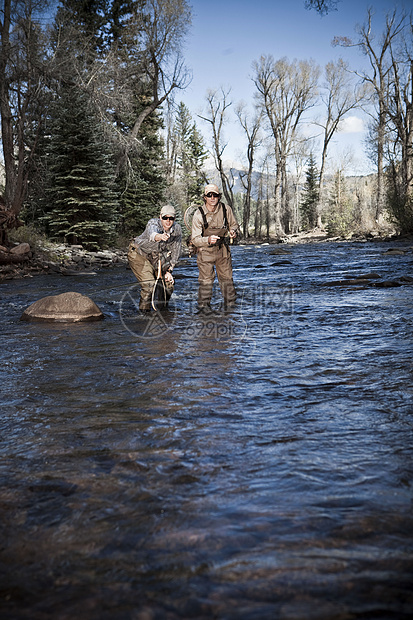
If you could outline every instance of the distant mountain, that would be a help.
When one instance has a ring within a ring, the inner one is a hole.
[[[240,193],[245,193],[245,189],[241,180],[242,175],[246,176],[247,171],[240,168],[230,168],[231,175],[228,174],[229,178],[233,178],[234,183],[233,190],[234,195]],[[345,177],[350,187],[354,186],[360,179],[364,179],[367,183],[371,183],[375,179],[376,175],[374,174],[367,174],[369,175],[349,176]],[[214,167],[203,168],[210,183],[216,183],[220,188],[221,182],[218,173]],[[256,171],[253,171],[252,178],[252,195],[253,199],[257,199],[257,190],[259,182],[260,173]],[[325,177],[325,183],[329,183],[335,176],[327,174]],[[270,179],[275,179],[275,175],[270,175]]]
[[[233,190],[233,194],[245,193],[245,189],[241,179],[243,174],[246,178],[247,171],[237,168],[230,168],[230,173],[228,173],[228,177],[234,181]],[[221,184],[219,176],[215,168],[209,167],[208,168],[204,168],[204,170],[209,182],[217,184],[220,188]],[[256,191],[258,184],[260,173],[254,171],[252,180],[253,190],[252,196],[255,200],[257,198]]]

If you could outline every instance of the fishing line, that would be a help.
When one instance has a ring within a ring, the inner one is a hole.
[[[155,303],[154,304],[156,290],[159,279],[162,279],[163,286],[164,290],[164,299],[166,302],[166,297],[165,284],[163,280],[162,277],[162,265],[160,257],[158,260],[158,266],[157,277],[155,281],[155,284],[153,288],[151,300],[151,304],[154,310],[157,311],[157,309]]]

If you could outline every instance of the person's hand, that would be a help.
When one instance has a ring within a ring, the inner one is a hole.
[[[170,235],[169,233],[164,232],[163,234],[159,233],[155,235],[155,241],[157,242],[162,241],[166,241],[169,239]]]
[[[167,283],[174,284],[174,279],[171,272],[167,271],[165,274],[165,282]]]
[[[237,232],[235,231],[230,230],[229,233],[230,237],[233,239],[237,236]]]
[[[210,237],[209,235],[208,242],[211,246],[212,245],[216,244],[220,237],[216,235],[211,235]]]

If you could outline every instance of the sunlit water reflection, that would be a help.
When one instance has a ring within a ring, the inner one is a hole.
[[[90,276],[44,276],[1,283],[1,481],[0,611],[2,619],[211,619],[297,619],[410,618],[413,612],[412,422],[413,418],[412,283],[390,288],[369,285],[337,286],[337,281],[375,272],[382,282],[413,276],[413,253],[408,241],[390,244],[406,251],[404,255],[388,255],[389,243],[355,243],[282,246],[289,254],[272,255],[277,246],[235,247],[233,254],[239,301],[234,311],[202,319],[195,313],[197,278],[196,259],[185,259],[180,262],[172,308],[158,317],[142,318],[136,312],[137,290],[132,273],[123,267]],[[38,298],[71,290],[90,296],[105,314],[105,321],[88,324],[41,324],[20,322],[21,312]],[[220,294],[217,290],[213,305],[219,310]]]

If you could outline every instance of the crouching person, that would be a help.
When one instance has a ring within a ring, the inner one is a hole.
[[[164,205],[161,210],[159,218],[153,218],[149,220],[143,233],[131,242],[128,251],[128,262],[141,287],[140,294],[139,308],[141,312],[150,312],[152,306],[156,310],[166,308],[174,289],[174,279],[172,273],[175,266],[179,259],[181,252],[182,235],[181,226],[175,222],[175,208],[170,205]]]

